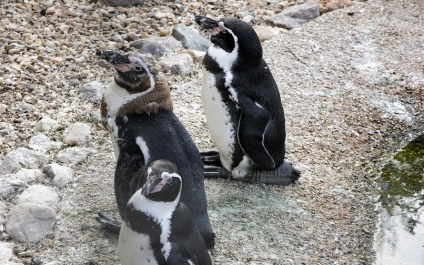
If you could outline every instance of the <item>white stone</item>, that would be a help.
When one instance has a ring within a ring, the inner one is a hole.
[[[97,81],[93,81],[91,82],[86,84],[81,87],[78,92],[79,93],[79,97],[99,104],[103,96],[105,90],[105,86],[101,83]]]
[[[5,217],[7,214],[7,210],[8,212],[7,208],[6,203],[2,201],[0,201],[0,225],[4,224],[5,220],[6,221]],[[1,257],[1,254],[0,255],[0,256]],[[0,263],[1,265],[1,263],[0,261]],[[0,260],[1,261],[1,258]],[[0,252],[1,253],[1,251]]]
[[[48,206],[54,209],[57,209],[59,201],[59,195],[55,192],[53,188],[43,185],[32,185],[23,192],[18,198],[16,202],[16,204],[28,203],[32,203],[42,205]]]
[[[48,163],[49,157],[45,155],[32,151],[26,148],[19,148],[12,151],[7,154],[4,159],[0,165],[0,171],[2,174],[9,173],[14,173],[23,168],[38,168]]]
[[[13,125],[9,123],[4,122],[0,122],[0,135],[2,136],[6,136],[6,135],[14,133],[15,130],[14,129]]]
[[[185,76],[191,73],[194,65],[192,57],[188,54],[186,53],[182,53],[175,56],[169,57],[162,57],[159,62],[159,63],[164,69],[169,71],[173,74],[177,74],[183,76]]]
[[[71,164],[76,164],[84,161],[87,159],[88,155],[94,152],[92,149],[77,147],[69,147],[59,152],[56,157],[60,162]]]
[[[13,174],[4,174],[0,176],[0,199],[3,199],[16,192],[16,190],[21,189],[27,187],[27,184],[20,180]]]
[[[65,128],[63,140],[65,144],[72,145],[83,145],[88,142],[91,138],[91,129],[89,125],[84,123],[77,122],[73,124],[71,124],[66,130]]]
[[[34,129],[36,131],[34,132],[39,132],[48,133],[56,129],[58,125],[58,122],[48,116],[44,116],[36,125]]]
[[[52,179],[52,184],[58,188],[62,188],[66,186],[71,180],[72,182],[73,175],[73,171],[71,168],[57,164],[53,163],[54,164],[50,164],[43,167],[43,171],[46,175]]]
[[[6,113],[8,108],[7,105],[3,104],[0,104],[0,114]]]
[[[34,203],[23,203],[15,206],[10,210],[10,215],[6,223],[6,232],[11,236],[14,241],[25,243],[32,242],[36,242],[44,238],[48,234],[53,232],[53,228],[56,222],[55,210],[49,206],[33,204]]]
[[[35,136],[31,137],[28,146],[32,149],[39,151],[45,152],[47,151],[60,149],[62,143],[53,141],[48,137],[45,135],[41,133],[40,133]]]
[[[9,264],[10,261],[13,257],[14,256],[13,251],[13,243],[4,242],[0,242],[0,264]]]
[[[46,177],[45,176],[40,169],[29,169],[21,168],[15,175],[15,177],[21,181],[26,184],[40,180],[41,180]]]

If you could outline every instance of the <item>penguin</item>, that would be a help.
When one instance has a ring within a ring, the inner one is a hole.
[[[263,58],[263,50],[258,37],[253,28],[247,23],[241,20],[233,18],[225,18],[218,21],[202,16],[196,16],[195,20],[202,29],[211,30],[211,44],[203,60],[203,76],[201,93],[202,103],[210,133],[217,150],[201,152],[205,168],[205,177],[215,177],[237,179],[252,183],[258,183],[288,185],[293,183],[300,177],[300,172],[284,160],[285,150],[285,117],[278,88],[270,70]]]
[[[160,265],[165,264],[208,265],[212,264],[207,248],[194,222],[190,211],[180,200],[181,190],[184,185],[176,165],[166,160],[156,160],[150,164],[147,170],[147,180],[143,187],[134,193],[128,202],[125,210],[124,221],[120,230],[118,248],[119,259],[122,265],[156,264]]]
[[[134,53],[125,55],[112,51],[104,51],[100,57],[110,63],[116,70],[113,83],[105,90],[101,105],[101,111],[102,123],[110,133],[117,160],[114,178],[115,197],[121,218],[125,221],[124,215],[128,201],[135,191],[142,187],[146,180],[143,173],[154,160],[165,159],[177,165],[185,183],[181,192],[181,200],[190,210],[193,215],[195,222],[208,248],[213,248],[215,236],[208,216],[206,196],[204,186],[204,174],[202,161],[199,151],[186,130],[173,112],[172,103],[169,86],[166,79],[151,56]],[[120,222],[99,213],[97,220],[111,230],[118,232],[120,228]]]

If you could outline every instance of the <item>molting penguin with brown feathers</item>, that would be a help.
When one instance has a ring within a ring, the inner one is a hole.
[[[286,185],[293,183],[299,178],[300,172],[284,161],[285,149],[285,122],[284,113],[277,85],[267,65],[262,57],[263,53],[259,39],[253,28],[244,21],[233,18],[225,18],[219,21],[202,16],[196,16],[195,21],[204,29],[211,30],[211,41],[213,45],[208,50],[203,61],[202,103],[211,135],[218,152],[214,151],[202,152],[202,157],[205,164],[205,177],[217,177],[239,179],[247,182]]]
[[[184,182],[181,194],[181,200],[190,210],[207,247],[213,248],[215,236],[212,229],[207,211],[207,204],[204,186],[204,175],[202,161],[198,150],[188,133],[179,120],[172,111],[172,102],[167,81],[151,56],[136,54],[123,55],[112,51],[106,51],[100,56],[114,67],[117,73],[112,84],[105,91],[101,106],[102,123],[110,131],[117,161],[114,180],[116,201],[121,218],[125,221],[124,215],[127,203],[132,195],[146,182],[145,171],[154,160],[164,159],[170,161],[178,167]],[[97,220],[114,231],[119,231],[120,223],[99,213]]]

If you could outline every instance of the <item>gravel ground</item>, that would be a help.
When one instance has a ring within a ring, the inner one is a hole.
[[[286,31],[263,44],[265,57],[279,86],[286,114],[287,138],[287,159],[304,173],[298,184],[288,187],[253,185],[222,180],[205,180],[210,215],[217,237],[217,243],[212,255],[215,264],[371,264],[374,256],[372,246],[375,227],[374,199],[377,191],[379,170],[395,151],[424,130],[424,39],[423,24],[424,4],[421,0],[373,0],[328,13],[296,30]],[[95,54],[96,49],[113,49],[130,50],[129,41],[142,37],[168,34],[174,24],[181,22],[191,25],[194,14],[204,14],[214,17],[224,14],[243,17],[252,10],[257,10],[256,24],[262,25],[264,16],[278,13],[279,1],[217,1],[166,2],[162,7],[159,1],[147,1],[146,6],[126,8],[102,7],[97,1],[11,1],[0,4],[0,42],[2,54],[0,68],[0,100],[6,111],[0,114],[0,121],[12,124],[16,133],[0,136],[0,159],[10,151],[27,144],[37,120],[47,115],[58,121],[61,127],[49,136],[53,140],[61,140],[63,130],[76,120],[92,125],[92,141],[86,146],[98,151],[74,169],[76,177],[72,184],[60,191],[61,203],[54,241],[34,244],[16,244],[19,248],[31,251],[47,264],[118,264],[116,236],[102,229],[94,220],[97,210],[117,217],[112,181],[115,162],[108,134],[99,123],[98,106],[78,98],[77,91],[80,86],[94,80],[107,84],[113,73],[100,66]],[[200,149],[212,147],[200,102],[200,63],[191,75],[184,77],[169,76],[176,115],[180,117]],[[30,258],[21,258],[27,263]]]

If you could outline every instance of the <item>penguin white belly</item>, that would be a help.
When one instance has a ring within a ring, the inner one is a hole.
[[[120,232],[119,239],[118,252],[121,264],[122,265],[136,265],[145,264],[154,265],[158,265],[158,264],[154,256],[153,250],[150,246],[150,239],[148,235],[142,234],[137,233],[132,230],[123,222]]]
[[[236,131],[232,122],[228,107],[224,103],[220,94],[216,86],[215,76],[203,68],[203,84],[201,92],[202,98],[202,102],[207,122],[211,135],[213,141],[220,154],[220,159],[222,164],[227,170],[231,170],[232,159],[235,143],[235,135]]]

